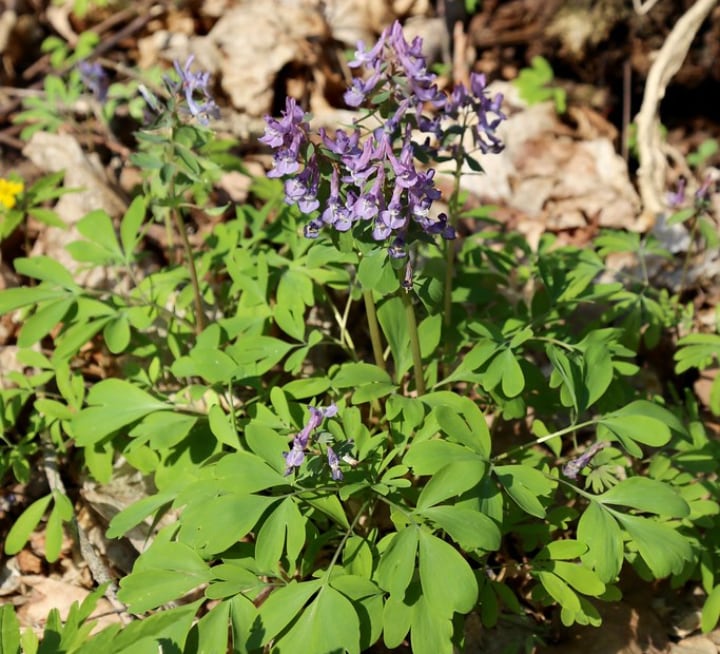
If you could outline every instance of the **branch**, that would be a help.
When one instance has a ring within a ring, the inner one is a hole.
[[[641,108],[636,118],[638,152],[640,163],[638,174],[638,185],[643,207],[643,213],[640,220],[643,230],[652,227],[658,215],[664,213],[666,207],[664,198],[666,163],[661,144],[658,113],[660,103],[670,81],[680,68],[686,57],[691,44],[701,25],[716,4],[718,0],[699,0],[679,19],[660,50],[649,71]]]

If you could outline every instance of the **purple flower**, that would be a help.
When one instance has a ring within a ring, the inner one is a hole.
[[[610,444],[605,441],[599,441],[591,446],[580,456],[570,460],[563,466],[562,471],[565,476],[570,479],[575,480],[579,474],[590,462],[595,455],[602,449],[608,446]]]
[[[101,103],[106,102],[109,86],[109,80],[107,74],[98,62],[91,63],[87,61],[83,61],[78,64],[78,69],[83,83],[91,92],[96,99]]]
[[[180,79],[181,87],[184,92],[187,108],[191,115],[198,119],[201,124],[207,125],[210,118],[217,118],[220,114],[219,108],[215,102],[208,88],[210,72],[203,72],[193,73],[190,69],[194,59],[194,55],[190,55],[182,69],[178,62],[174,60],[174,67]]]
[[[331,470],[332,479],[338,481],[343,479],[343,475],[340,469],[339,464],[339,460],[337,456],[332,447],[328,446],[327,449],[327,456],[328,464]]]
[[[257,140],[272,148],[288,148],[292,145],[294,150],[298,150],[301,145],[307,141],[308,124],[304,119],[304,114],[301,108],[297,106],[296,100],[289,96],[286,100],[286,107],[280,120],[267,116],[265,117],[266,125],[265,134]]]
[[[337,406],[333,403],[326,408],[309,406],[310,418],[301,431],[297,433],[293,440],[293,444],[291,450],[284,454],[286,465],[285,475],[289,475],[297,468],[301,465],[304,460],[311,436],[320,425],[325,418],[335,417],[338,410]]]
[[[396,259],[401,259],[407,257],[406,243],[402,237],[399,236],[394,239],[392,243],[388,249],[388,254],[391,258]]]
[[[667,194],[667,203],[670,208],[675,209],[679,208],[685,203],[686,181],[685,177],[681,176],[678,180],[676,190]]]
[[[284,185],[285,195],[285,199],[288,204],[297,204],[301,212],[308,214],[319,208],[320,203],[317,197],[319,173],[317,165],[316,158],[313,156],[307,163],[304,170],[298,175],[287,179]]]

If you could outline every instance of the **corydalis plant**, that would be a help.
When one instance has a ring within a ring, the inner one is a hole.
[[[435,169],[420,169],[418,162],[438,158],[445,150],[454,159],[462,143],[462,131],[447,130],[442,123],[472,113],[476,119],[462,122],[462,127],[472,127],[475,146],[483,152],[498,152],[503,148],[495,132],[504,116],[500,111],[501,96],[487,97],[484,76],[473,75],[469,90],[459,84],[448,98],[438,87],[435,75],[428,71],[419,36],[410,44],[405,41],[400,24],[395,22],[369,51],[360,42],[350,67],[366,69],[367,76],[355,79],[344,98],[351,107],[367,105],[372,108],[356,121],[352,130],[336,130],[333,136],[322,129],[314,136],[302,109],[289,97],[281,119],[266,117],[267,133],[259,140],[275,150],[270,177],[285,177],[285,199],[312,217],[305,228],[305,235],[314,239],[325,226],[340,232],[352,231],[357,239],[385,243],[392,258],[404,258],[408,245],[418,240],[429,240],[438,235],[447,240],[456,238],[455,227],[444,213],[432,214],[432,203],[442,195],[435,184]],[[424,137],[422,143],[416,140],[418,132]],[[371,120],[378,124],[369,128]]]

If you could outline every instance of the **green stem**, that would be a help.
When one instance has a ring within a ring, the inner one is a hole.
[[[369,500],[364,502],[346,531],[341,541],[335,551],[333,556],[323,577],[324,584],[328,584],[332,570],[337,562],[343,548],[348,539],[354,532],[355,528],[357,525],[369,503]]]
[[[414,307],[410,293],[403,290],[400,291],[405,306],[407,323],[413,363],[416,391],[419,396],[426,394],[426,389],[423,372],[422,358],[421,353]]]
[[[513,455],[531,447],[542,444],[550,440],[595,424],[600,420],[595,419],[572,425],[563,429],[545,435],[534,440],[511,449],[494,457],[493,462],[497,462],[509,458]]]
[[[452,241],[445,241],[446,264],[444,290],[444,324],[447,329],[451,323],[452,299],[452,292],[455,264],[455,248]],[[458,148],[458,154],[455,158],[455,169],[453,175],[454,182],[452,195],[449,200],[448,211],[448,221],[451,227],[457,230],[459,213],[460,180],[462,175],[462,166],[463,160],[461,148]]]
[[[193,292],[196,315],[195,328],[198,335],[204,330],[205,324],[205,319],[202,301],[202,297],[192,247],[190,243],[186,228],[179,211],[173,207],[171,212],[182,241],[188,265]]]
[[[376,365],[383,370],[386,370],[386,365],[384,360],[382,343],[380,333],[380,329],[377,317],[374,299],[372,294],[372,290],[363,290],[363,296],[372,346]]]

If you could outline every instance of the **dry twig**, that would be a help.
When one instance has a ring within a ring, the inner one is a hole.
[[[643,213],[637,227],[641,232],[653,227],[656,217],[665,211],[664,191],[666,169],[667,165],[661,144],[659,128],[658,109],[670,81],[680,68],[687,55],[690,46],[701,25],[716,4],[718,0],[699,0],[679,19],[660,50],[648,74],[642,105],[636,118],[637,126],[637,142],[640,165],[638,172],[638,184],[643,206]]]

